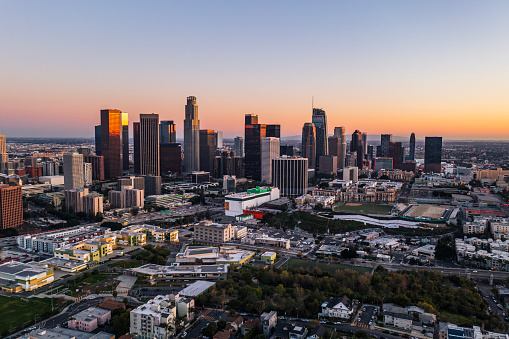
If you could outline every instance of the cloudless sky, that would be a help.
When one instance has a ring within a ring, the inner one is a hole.
[[[181,139],[186,96],[197,96],[201,129],[222,130],[227,138],[243,134],[244,113],[258,114],[261,123],[280,123],[282,135],[300,135],[303,123],[311,121],[311,101],[327,111],[330,134],[335,126],[345,126],[348,134],[358,129],[369,134],[391,133],[395,135],[440,135],[451,138],[509,139],[509,2],[500,1],[171,1],[46,1],[0,0],[0,132],[9,136],[31,136],[80,137],[93,135],[93,126],[99,123],[99,109],[116,108],[130,113],[130,122],[137,121],[139,113],[160,113],[160,120],[175,120]]]

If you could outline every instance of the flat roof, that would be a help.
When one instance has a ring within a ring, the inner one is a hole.
[[[199,280],[191,284],[185,288],[180,291],[179,294],[183,296],[193,297],[197,296],[201,294],[217,283],[213,282]]]

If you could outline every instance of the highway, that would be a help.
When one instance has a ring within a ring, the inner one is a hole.
[[[455,274],[465,276],[469,275],[473,279],[489,279],[492,275],[494,280],[506,280],[509,276],[509,272],[499,271],[490,271],[486,270],[456,267],[425,266],[416,266],[404,264],[394,263],[380,263],[380,265],[387,269],[392,270],[424,270],[435,271],[439,272],[443,274]]]

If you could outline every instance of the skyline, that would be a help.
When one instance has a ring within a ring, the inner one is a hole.
[[[281,136],[299,135],[305,122],[311,122],[313,95],[315,108],[323,108],[327,115],[329,136],[335,126],[345,126],[349,136],[356,128],[371,135],[386,133],[405,137],[415,132],[418,139],[438,135],[450,140],[475,139],[509,139],[509,100],[504,94],[509,85],[508,46],[502,43],[509,30],[507,3],[447,2],[406,3],[402,2],[324,2],[319,4],[286,2],[228,3],[194,2],[190,4],[155,2],[150,7],[137,2],[81,3],[24,1],[0,3],[0,26],[0,44],[6,47],[0,57],[0,68],[3,80],[0,84],[0,113],[3,117],[1,133],[9,137],[92,137],[102,109],[118,109],[129,114],[131,137],[133,121],[139,121],[139,114],[156,113],[163,120],[174,120],[177,126],[177,138],[183,137],[186,96],[196,96],[200,112],[200,128],[223,131],[226,138],[243,136],[244,113],[257,114],[262,121],[281,125]]]

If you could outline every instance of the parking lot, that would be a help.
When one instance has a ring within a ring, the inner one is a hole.
[[[357,320],[357,323],[366,327],[368,327],[372,326],[377,308],[376,306],[370,305],[364,305],[362,309],[362,312]]]

